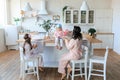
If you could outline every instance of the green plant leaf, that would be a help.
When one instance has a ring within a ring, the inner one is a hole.
[[[13,18],[15,22],[20,21],[20,18],[14,18],[16,17]]]
[[[88,33],[94,34],[96,31],[94,28],[90,28],[88,31]]]
[[[46,20],[48,21],[44,20],[43,24],[39,24],[39,26],[42,26],[45,31],[48,32],[51,28],[51,23],[52,25],[51,20]]]

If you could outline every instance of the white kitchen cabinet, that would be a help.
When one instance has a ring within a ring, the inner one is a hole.
[[[79,23],[79,10],[66,10],[64,14],[65,15],[64,19],[64,23]]]
[[[64,18],[64,22],[67,23],[72,23],[72,11],[70,10],[66,10],[64,14],[65,15]]]
[[[64,15],[64,23],[68,23],[77,24],[75,23],[82,24],[94,24],[94,13],[95,15],[94,10],[85,11],[75,10],[65,10]]]
[[[94,22],[94,11],[92,10],[88,10],[90,11],[79,11],[81,12],[80,15],[80,23],[83,24],[93,24]]]
[[[6,45],[8,48],[9,49],[16,49],[17,51],[18,47],[17,48],[18,44],[16,41],[18,40],[18,34],[17,27],[14,25],[6,25],[5,28],[5,39]]]
[[[80,15],[78,10],[73,10],[73,16],[72,14],[73,21],[71,22],[75,23],[79,23],[79,15]]]
[[[114,34],[112,33],[98,33],[97,35],[97,39],[101,40],[102,42],[102,43],[94,45],[94,48],[106,48],[107,45],[110,49],[113,49],[114,41]]]

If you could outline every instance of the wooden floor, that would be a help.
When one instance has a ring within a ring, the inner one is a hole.
[[[5,53],[0,53],[0,80],[21,80],[19,79],[20,71],[20,64],[19,53],[18,51],[10,50],[12,51],[3,52]],[[107,80],[120,80],[120,55],[117,55],[115,52],[111,51],[109,53],[107,64]],[[46,68],[45,67],[44,72],[40,72],[40,75],[41,79],[39,80],[60,80],[60,76],[61,77],[59,73],[57,72],[57,68]],[[32,75],[27,75],[25,80],[37,80],[36,76]],[[96,55],[104,55],[101,53],[105,51],[103,50],[95,50]],[[101,77],[92,77],[91,80],[103,80],[103,78]],[[77,77],[76,76],[75,80],[84,80],[83,78]],[[103,67],[100,65],[95,66],[98,68],[99,68]],[[99,52],[100,54],[97,53]]]

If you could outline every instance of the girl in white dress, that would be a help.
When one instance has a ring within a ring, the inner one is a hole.
[[[42,66],[43,68],[43,59],[41,55],[40,56],[39,54],[39,50],[36,48],[38,47],[37,44],[34,43],[33,45],[31,42],[31,38],[30,34],[25,34],[24,37],[25,41],[23,46],[23,50],[25,57],[25,59],[28,59],[33,57],[37,57],[39,55],[39,68],[42,72],[43,71]]]

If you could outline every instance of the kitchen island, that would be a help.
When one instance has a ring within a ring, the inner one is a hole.
[[[65,46],[64,44],[62,50],[60,50],[56,49],[54,41],[54,38],[48,39],[40,39],[42,38],[38,39],[38,36],[37,39],[33,38],[31,39],[35,39],[31,41],[37,40],[44,41],[45,45],[44,46],[44,52],[42,53],[44,62],[44,67],[58,67],[58,63],[61,56],[63,54],[67,53],[68,51]],[[83,36],[84,38],[82,39],[86,40],[88,40],[86,41],[90,44],[89,47],[90,52],[89,50],[89,55],[94,53],[91,51],[93,51],[92,44],[98,43],[102,43],[102,41],[95,38],[90,38],[92,37],[87,34],[83,34]],[[17,40],[17,42],[21,43],[25,40],[24,39],[21,39]]]

